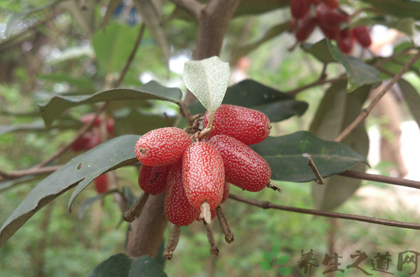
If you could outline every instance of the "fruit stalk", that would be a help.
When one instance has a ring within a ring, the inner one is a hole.
[[[133,222],[136,217],[140,215],[143,208],[149,196],[149,194],[145,192],[146,193],[143,193],[123,216],[124,220],[128,222]]]
[[[216,211],[216,212],[219,224],[222,230],[225,235],[225,241],[230,244],[231,243],[234,241],[234,235],[232,231],[225,215],[220,205],[215,209]]]
[[[212,229],[211,224],[207,224],[204,220],[203,218],[202,221],[203,222],[206,229],[208,239],[210,246],[210,253],[213,255],[217,256],[219,252],[219,250],[215,244],[215,241]]]
[[[170,237],[167,244],[166,248],[163,253],[163,257],[166,259],[171,260],[173,256],[173,252],[174,252],[179,241],[180,236],[181,232],[181,226],[179,225],[174,225],[171,231]]]
[[[210,206],[208,202],[204,201],[201,206],[200,220],[204,221],[204,223],[209,224],[211,223],[211,215]]]

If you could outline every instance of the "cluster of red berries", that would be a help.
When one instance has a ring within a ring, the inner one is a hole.
[[[351,54],[356,40],[364,48],[370,46],[371,40],[369,29],[365,26],[359,26],[352,29],[348,27],[350,20],[350,16],[348,15],[339,8],[338,0],[291,0],[290,5],[293,18],[291,21],[291,29],[295,31],[295,37],[300,42],[305,41],[315,29],[317,25],[326,37],[331,40],[336,40],[341,51],[346,54]],[[315,13],[311,12],[311,7],[314,7]]]
[[[101,124],[101,119],[97,118],[93,123],[91,132],[84,133],[82,136],[71,145],[71,149],[76,152],[82,151],[86,151],[91,149],[102,143],[101,133],[99,128]],[[96,178],[94,182],[96,191],[99,193],[104,193],[108,191],[109,184],[107,174],[102,174]],[[107,118],[106,123],[106,127],[108,135],[112,137],[114,130],[114,120],[111,118]],[[96,114],[91,113],[85,115],[81,118],[81,122],[85,124],[93,120]]]
[[[221,105],[215,114],[212,125],[214,128],[208,136],[200,140],[195,136],[175,127],[156,129],[140,137],[135,147],[135,154],[142,164],[139,175],[139,185],[145,193],[156,195],[166,191],[165,202],[165,212],[169,221],[178,226],[186,226],[199,219],[200,212],[204,203],[209,206],[212,218],[216,215],[215,209],[226,200],[229,194],[229,184],[235,185],[245,190],[256,192],[261,190],[268,185],[271,174],[271,170],[267,162],[248,146],[262,141],[269,135],[271,127],[269,119],[262,112],[242,107],[230,105]],[[208,112],[204,115],[203,126],[207,126],[209,118]]]

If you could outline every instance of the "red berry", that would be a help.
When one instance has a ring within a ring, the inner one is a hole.
[[[186,226],[192,223],[200,214],[200,210],[194,208],[189,202],[187,198],[185,193],[182,175],[182,162],[180,161],[174,165],[170,166],[170,168],[167,179],[168,183],[168,190],[165,199],[164,203],[165,213],[169,221],[175,225]]]
[[[333,9],[329,7],[323,3],[322,3],[316,6],[316,15],[317,21],[319,25],[326,29],[330,29],[334,30],[340,27],[340,24],[345,22],[349,22],[349,16],[338,9]]]
[[[290,3],[291,12],[293,17],[296,18],[303,18],[310,8],[310,4],[308,1],[304,0],[291,0]]]
[[[88,151],[89,150],[97,146],[102,143],[102,140],[99,129],[95,129],[98,131],[93,133],[89,142],[87,146]]]
[[[319,26],[320,28],[323,33],[327,38],[331,40],[336,39],[337,35],[338,35],[339,29],[338,27],[334,29],[325,28],[324,26],[320,25]]]
[[[152,195],[157,195],[162,193],[166,191],[167,178],[171,165],[167,166],[157,167],[153,167],[147,166],[143,164],[140,169],[138,181],[140,187],[143,191]]]
[[[295,30],[296,26],[296,19],[294,18],[292,18],[290,22],[290,28],[291,30]]]
[[[362,47],[366,47],[365,48],[370,46],[372,42],[369,30],[366,26],[357,26],[359,27],[355,27],[352,31],[352,35],[359,43]]]
[[[223,159],[223,162],[225,166],[225,175],[226,181],[245,190],[255,192],[262,190],[269,182],[271,175],[271,170],[267,162],[259,155],[245,144],[231,137],[224,135],[219,135],[212,138],[210,141],[220,153]]]
[[[175,127],[167,127],[153,130],[140,137],[135,146],[135,153],[140,162],[149,166],[164,166],[176,163],[182,156],[188,146],[191,145],[191,137],[184,131]]]
[[[96,191],[100,194],[104,193],[108,191],[108,177],[106,173],[99,175],[95,180],[94,182]]]
[[[115,124],[114,119],[110,118],[107,119],[106,127],[107,131],[110,136],[113,136],[114,132],[114,126]]]
[[[222,203],[224,203],[228,197],[229,195],[230,189],[230,185],[229,183],[225,181],[224,186],[223,196],[221,202]]]
[[[90,114],[86,114],[82,116],[81,121],[86,124],[87,123],[91,121],[92,121],[95,116],[95,114],[93,113],[88,113]],[[101,121],[99,117],[97,118],[96,118],[92,126],[96,127],[100,126]]]
[[[310,12],[308,12],[303,18],[298,20],[298,28],[296,33],[295,34],[296,39],[301,42],[306,40],[312,33],[317,25],[317,21],[316,18],[312,18]]]
[[[71,148],[72,150],[78,152],[76,151],[80,151],[87,150],[88,149],[88,145],[92,138],[92,134],[88,133],[85,133],[77,140],[72,144]]]
[[[215,209],[220,203],[223,197],[225,177],[224,167],[222,157],[215,147],[209,143],[201,141],[190,145],[185,152],[182,160],[183,166],[182,172],[185,191],[189,201],[195,208],[200,210],[202,204],[205,200],[210,206],[210,210]]]
[[[339,4],[339,1],[337,0],[322,0],[322,2],[326,4],[328,7],[333,8],[337,8]]]
[[[220,134],[224,134],[235,138],[249,145],[258,143],[264,140],[269,135],[271,128],[270,121],[266,115],[259,111],[238,106],[230,105],[221,105],[216,112],[214,118],[212,126],[216,127],[215,128],[210,135],[213,136]],[[208,111],[205,113],[203,122],[203,126],[207,126],[209,115]]]
[[[341,51],[346,54],[350,54],[352,52],[354,45],[354,41],[349,30],[350,29],[344,29],[340,31],[337,37],[337,43]]]

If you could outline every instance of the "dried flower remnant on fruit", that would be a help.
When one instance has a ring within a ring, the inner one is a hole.
[[[226,181],[243,189],[249,191],[256,192],[264,189],[269,182],[271,175],[271,170],[267,162],[247,145],[231,137],[224,135],[218,135],[211,138],[209,142],[214,145],[221,155],[225,166],[225,175]]]
[[[142,190],[152,195],[157,195],[162,193],[166,191],[166,186],[168,173],[172,165],[167,166],[155,167],[147,166],[143,164],[140,170],[138,180],[139,185]]]
[[[191,137],[184,131],[175,127],[167,127],[153,130],[140,137],[135,146],[135,153],[140,162],[148,166],[164,166],[174,164],[181,158],[186,149],[191,143]]]
[[[215,114],[213,124],[214,129],[211,134],[211,136],[222,134],[230,136],[248,145],[256,144],[264,140],[269,135],[271,128],[270,121],[266,115],[259,111],[238,106],[232,105],[221,105]],[[209,113],[206,112],[203,121],[203,126],[207,126]]]
[[[200,211],[192,206],[189,202],[187,198],[185,193],[182,175],[182,162],[180,161],[172,166],[169,172],[167,180],[168,180],[168,190],[165,199],[164,206],[166,215],[169,221],[175,225],[186,226],[192,223],[199,215]]]
[[[194,143],[188,147],[183,156],[183,165],[182,172],[185,191],[189,201],[196,209],[200,210],[201,206],[204,201],[208,202],[211,210],[215,209],[220,203],[223,196],[225,176],[223,161],[221,156],[214,146],[206,142],[201,141]]]

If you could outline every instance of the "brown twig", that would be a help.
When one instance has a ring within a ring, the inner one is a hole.
[[[124,213],[123,219],[128,222],[133,222],[136,217],[140,215],[145,204],[146,203],[149,196],[149,194],[145,192],[135,201],[135,202],[125,214]]]
[[[233,232],[232,232],[228,221],[220,205],[215,209],[216,211],[216,212],[219,224],[225,236],[225,241],[230,244],[231,243],[234,241],[234,236]]]
[[[245,198],[237,195],[229,194],[229,198],[234,200],[265,209],[275,209],[306,214],[310,214],[314,215],[327,217],[332,218],[336,218],[352,220],[388,226],[403,228],[411,229],[420,230],[420,224],[380,219],[364,216],[345,214],[340,213],[323,211],[291,207],[273,204],[269,202],[265,201],[261,201],[250,199]]]
[[[281,193],[283,192],[280,187],[274,184],[273,182],[269,181],[269,182],[266,186],[266,187],[271,189],[275,191],[279,191],[277,192]]]
[[[351,178],[366,180],[384,183],[401,186],[409,187],[413,188],[420,189],[420,182],[401,178],[391,177],[380,175],[366,173],[347,170],[342,173],[338,174],[338,175]]]
[[[208,240],[208,241],[210,245],[210,253],[217,256],[219,252],[219,250],[215,244],[215,241],[211,224],[207,224],[204,219],[201,219],[206,229]]]
[[[173,252],[174,252],[179,241],[180,236],[181,232],[181,226],[177,225],[174,225],[171,231],[169,240],[168,241],[166,248],[163,253],[163,258],[170,260],[171,260],[173,256]]]
[[[318,170],[316,166],[311,157],[308,158],[308,163],[307,163],[309,167],[310,167],[314,174],[317,178],[317,183],[321,185],[321,184],[325,184],[324,180]]]
[[[4,180],[5,179],[14,179],[25,176],[32,175],[38,175],[51,173],[57,170],[63,166],[61,165],[57,165],[59,166],[52,166],[39,168],[33,169],[18,170],[12,171],[8,173],[4,172],[1,172],[0,175],[1,176],[0,181]]]
[[[348,78],[345,76],[346,75],[331,79],[319,79],[316,81],[307,85],[285,92],[286,93],[292,96],[294,96],[300,92],[309,88],[321,85],[328,83],[333,83],[345,80]]]
[[[391,88],[401,77],[405,73],[420,57],[420,50],[414,56],[391,80],[380,92],[372,101],[367,108],[363,109],[357,118],[344,130],[339,134],[335,140],[336,142],[340,142],[352,131],[368,116],[371,111],[387,91],[388,92]]]

